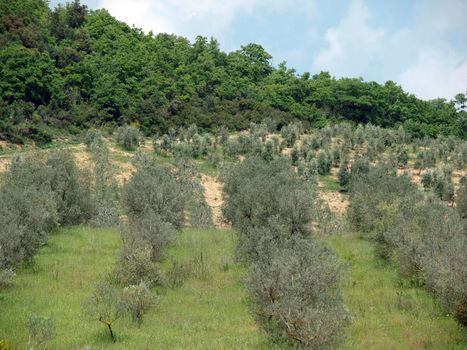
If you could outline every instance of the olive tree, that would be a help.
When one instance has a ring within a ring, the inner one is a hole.
[[[136,171],[127,183],[123,186],[122,195],[123,205],[130,219],[136,219],[145,215],[150,211],[158,215],[165,221],[171,224],[176,229],[180,228],[184,221],[184,212],[186,200],[186,194],[182,183],[178,181],[175,171],[157,163],[152,158],[138,164]]]
[[[295,173],[286,159],[278,158],[270,162],[266,162],[260,158],[252,157],[230,169],[224,174],[224,191],[226,195],[226,200],[223,209],[224,215],[239,232],[248,233],[250,228],[261,228],[268,225],[269,220],[273,219],[283,225],[291,235],[295,234],[304,235],[308,233],[309,225],[313,217],[315,193],[314,188],[310,183],[304,181]]]
[[[140,282],[139,284],[135,285],[130,285],[124,288],[122,293],[121,300],[122,308],[125,312],[130,314],[133,320],[136,324],[141,325],[143,321],[143,315],[154,306],[154,299],[148,287],[144,282]]]
[[[247,280],[247,286],[250,293],[252,311],[257,319],[267,332],[271,334],[273,338],[282,338],[288,342],[312,349],[320,347],[335,345],[341,338],[341,331],[349,324],[350,316],[343,304],[339,288],[342,272],[342,268],[336,256],[327,248],[311,240],[299,237],[290,238],[283,244],[278,244],[277,240],[267,235],[262,238],[259,246],[260,252],[259,259],[252,264]]]
[[[95,283],[93,292],[83,305],[83,310],[86,316],[102,323],[106,326],[113,341],[117,341],[112,327],[113,323],[124,314],[124,310],[122,306],[120,293],[116,287],[105,281]]]
[[[125,125],[118,128],[115,133],[115,140],[116,144],[126,150],[131,151],[135,150],[139,147],[143,140],[142,136],[137,128],[129,125]]]
[[[50,167],[46,166],[42,159],[29,157],[24,159],[18,158],[13,160],[8,170],[4,175],[0,192],[0,268],[16,267],[22,259],[31,260],[39,247],[46,242],[49,232],[58,226],[59,218],[54,194],[52,190],[50,180],[52,173]]]
[[[50,184],[52,192],[53,190],[60,225],[75,225],[87,222],[91,217],[94,209],[91,191],[90,174],[79,170],[71,153],[65,150],[53,151],[48,157],[46,163],[51,169]]]
[[[457,190],[456,207],[461,217],[465,219],[467,218],[467,177],[465,176],[461,178],[460,183],[459,189]]]
[[[91,224],[98,227],[115,226],[118,222],[118,218],[116,198],[117,188],[114,175],[114,168],[110,160],[109,150],[106,142],[102,139],[97,139],[91,145],[90,150],[94,166],[91,180],[92,186],[91,190],[95,207],[92,219],[91,220]]]

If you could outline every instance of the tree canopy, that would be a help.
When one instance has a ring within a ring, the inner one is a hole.
[[[332,122],[347,121],[390,127],[402,125],[415,136],[454,135],[465,139],[467,135],[467,120],[465,107],[466,93],[460,93],[451,101],[440,99],[424,101],[406,92],[392,80],[382,84],[364,81],[360,78],[334,78],[328,72],[298,74],[284,62],[276,67],[272,65],[272,57],[260,44],[250,43],[233,52],[222,52],[216,39],[199,36],[193,42],[175,35],[146,33],[115,19],[104,9],[91,11],[78,0],[50,9],[46,0],[0,0],[0,138],[18,143],[30,138],[37,142],[46,142],[59,132],[76,133],[91,126],[118,125],[135,122],[146,135],[166,131],[169,127],[187,126],[195,123],[204,129],[214,129],[222,125],[235,130],[247,128],[250,122],[258,122],[268,117],[275,119],[279,127],[294,121],[302,121],[306,127],[321,127]]]

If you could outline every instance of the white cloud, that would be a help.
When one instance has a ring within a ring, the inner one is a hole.
[[[106,8],[111,14],[120,20],[140,28],[146,31],[174,33],[180,35],[187,36],[191,39],[197,35],[216,36],[221,33],[224,29],[230,25],[234,17],[240,12],[249,12],[253,7],[254,2],[247,0],[227,0],[223,1],[213,0],[200,0],[194,1],[172,0],[101,0],[97,6]]]
[[[111,14],[120,20],[140,28],[146,31],[174,33],[193,39],[196,35],[214,36],[222,43],[227,44],[232,24],[235,18],[240,15],[255,13],[260,15],[262,10],[266,10],[278,12],[288,9],[292,6],[299,6],[303,11],[313,14],[316,10],[313,0],[294,0],[290,1],[274,0],[267,2],[259,0],[134,0],[100,0],[97,6],[108,9]]]
[[[362,0],[353,0],[347,12],[336,27],[330,28],[326,31],[325,39],[327,45],[318,54],[312,63],[313,71],[326,70],[337,77],[361,76],[367,80],[375,80],[381,82],[393,80],[402,85],[404,89],[422,98],[429,99],[440,97],[450,99],[457,93],[467,90],[467,47],[465,43],[467,32],[463,16],[467,10],[467,2],[460,0],[447,0],[442,2],[433,0],[418,1],[414,7],[414,20],[407,27],[403,27],[391,32],[385,29],[372,25],[372,17],[369,9]]]
[[[422,27],[431,35],[437,35],[444,32],[461,31],[464,37],[466,36],[466,22],[465,15],[467,12],[467,1],[463,0],[417,0],[415,5],[414,14],[415,12],[414,20],[418,27]]]
[[[314,71],[323,70],[329,70],[333,75],[342,76],[368,76],[368,72],[372,65],[380,64],[373,59],[379,55],[384,47],[384,38],[385,34],[383,29],[371,26],[369,22],[371,18],[370,12],[362,0],[353,0],[346,15],[342,18],[338,26],[327,30],[325,36],[327,47],[320,51],[314,60],[312,67]]]
[[[452,99],[457,93],[467,91],[467,57],[462,60],[458,59],[455,53],[436,50],[429,50],[421,52],[416,63],[400,74],[398,81],[402,86],[419,97],[426,99],[431,99],[439,97],[443,97],[447,99]]]

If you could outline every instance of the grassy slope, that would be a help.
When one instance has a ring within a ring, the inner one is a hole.
[[[111,344],[106,330],[99,322],[86,320],[81,314],[81,303],[90,293],[93,282],[110,271],[114,264],[120,245],[118,233],[111,230],[94,230],[87,228],[72,228],[62,230],[51,238],[49,243],[37,257],[37,272],[26,268],[18,274],[16,287],[7,291],[0,291],[0,339],[7,338],[17,348],[23,348],[27,342],[26,320],[29,314],[36,314],[55,317],[58,337],[50,344],[49,349],[74,349],[88,344],[94,349],[151,349],[155,348],[226,349],[268,349],[272,348],[249,315],[245,301],[246,294],[240,282],[246,270],[232,262],[232,232],[228,230],[212,230],[204,231],[188,229],[179,235],[177,245],[171,250],[170,259],[190,261],[202,255],[207,258],[209,269],[205,278],[193,278],[180,288],[157,292],[157,305],[147,316],[139,330],[127,319],[117,320],[114,326],[119,342]],[[347,339],[340,349],[465,349],[467,345],[465,330],[444,314],[441,308],[429,294],[421,289],[402,285],[394,268],[375,258],[371,243],[360,240],[356,234],[331,237],[327,239],[349,265],[343,290],[346,304],[354,316],[354,322],[347,332]],[[336,191],[335,180],[330,177],[322,177],[325,191]],[[211,165],[199,161],[200,171],[211,175],[215,173]],[[113,152],[113,160],[125,163],[129,161],[129,156]],[[159,157],[162,162],[172,163],[170,158]]]
[[[357,233],[330,237],[329,242],[349,266],[343,288],[344,300],[355,320],[347,332],[347,340],[340,349],[441,349],[467,349],[467,340],[465,330],[449,316],[445,315],[441,307],[431,295],[421,288],[412,287],[398,277],[396,270],[382,260],[375,257],[373,244],[359,238]]]
[[[240,282],[246,270],[232,262],[232,232],[228,230],[201,230],[187,229],[179,235],[177,245],[172,248],[169,259],[191,261],[202,254],[207,262],[207,271],[202,278],[192,278],[181,287],[164,291],[153,291],[157,299],[156,307],[148,313],[141,327],[135,327],[128,318],[117,320],[113,325],[119,341],[114,344],[110,343],[106,328],[97,321],[88,320],[81,315],[81,304],[89,294],[93,282],[111,270],[120,246],[120,240],[117,232],[110,230],[94,230],[87,228],[73,228],[62,230],[53,236],[37,257],[36,272],[26,268],[19,273],[16,286],[12,289],[0,293],[0,315],[0,339],[7,338],[15,348],[24,348],[27,343],[26,321],[29,314],[35,314],[54,317],[57,330],[56,339],[49,344],[49,349],[72,349],[88,345],[95,349],[183,349],[236,349],[240,348],[271,349],[264,335],[260,332],[249,314],[245,301],[246,294]]]
[[[171,249],[169,259],[161,268],[167,269],[173,260],[180,262],[191,262],[202,255],[206,263],[204,273],[191,278],[180,288],[154,291],[157,301],[156,307],[147,314],[142,326],[138,328],[128,319],[116,320],[114,327],[119,341],[114,344],[110,342],[106,329],[99,322],[85,319],[81,313],[81,303],[88,296],[93,282],[111,270],[120,247],[119,234],[112,230],[95,230],[87,228],[69,228],[52,236],[49,243],[38,256],[35,270],[23,269],[18,275],[16,287],[0,293],[0,313],[0,337],[10,340],[14,348],[24,348],[27,342],[26,320],[30,313],[54,317],[57,329],[57,338],[49,344],[49,349],[73,349],[87,345],[95,349],[183,349],[269,349],[274,348],[258,329],[248,312],[245,300],[246,294],[241,282],[246,269],[233,263],[232,256],[233,239],[231,230],[203,230],[187,229],[180,233],[176,245]],[[401,286],[395,270],[374,257],[372,245],[353,234],[331,237],[327,240],[349,264],[344,290],[345,301],[354,316],[354,321],[347,333],[347,339],[340,349],[465,349],[465,331],[451,318],[446,316],[430,295],[421,289]]]

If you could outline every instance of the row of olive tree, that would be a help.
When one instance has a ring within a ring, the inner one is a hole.
[[[159,270],[157,263],[166,258],[167,248],[174,242],[176,233],[185,223],[185,212],[189,212],[190,223],[194,226],[205,227],[213,225],[210,210],[206,204],[194,165],[186,160],[178,160],[176,168],[158,164],[154,158],[137,152],[133,160],[135,171],[128,182],[124,184],[121,194],[122,204],[127,220],[121,227],[123,246],[115,267],[109,280],[97,283],[93,293],[85,304],[85,310],[93,318],[100,321],[106,325],[113,340],[116,340],[112,327],[113,321],[129,313],[137,325],[142,323],[144,313],[154,305],[154,298],[150,288],[164,284],[164,277]]]
[[[39,247],[45,243],[50,232],[59,226],[74,225],[91,222],[99,215],[100,207],[99,192],[101,188],[98,182],[100,176],[95,172],[82,171],[77,167],[73,154],[65,150],[57,150],[44,155],[35,154],[27,157],[20,157],[13,159],[9,168],[2,178],[0,192],[0,271],[1,280],[0,285],[5,286],[10,285],[14,276],[13,270],[17,268],[21,262],[31,262]],[[99,161],[96,160],[95,169],[99,169]]]
[[[467,325],[467,257],[465,253],[467,251],[466,188],[466,179],[462,180],[457,201],[457,210],[445,206],[433,195],[420,192],[407,175],[397,176],[395,172],[383,166],[371,168],[369,172],[352,178],[350,186],[350,205],[348,211],[348,219],[353,228],[363,233],[377,243],[377,250],[380,255],[396,264],[402,276],[406,277],[415,283],[425,286],[436,294],[445,306],[462,324]]]
[[[321,243],[310,238],[311,223],[316,219],[316,194],[313,186],[299,177],[291,167],[287,159],[278,157],[268,162],[259,157],[251,157],[227,170],[223,176],[226,199],[224,210],[225,217],[232,222],[238,233],[236,252],[236,258],[251,265],[247,280],[252,310],[256,318],[273,339],[309,348],[314,348],[333,345],[340,339],[341,331],[349,322],[349,315],[342,302],[339,286],[342,271],[342,267],[335,253]]]

